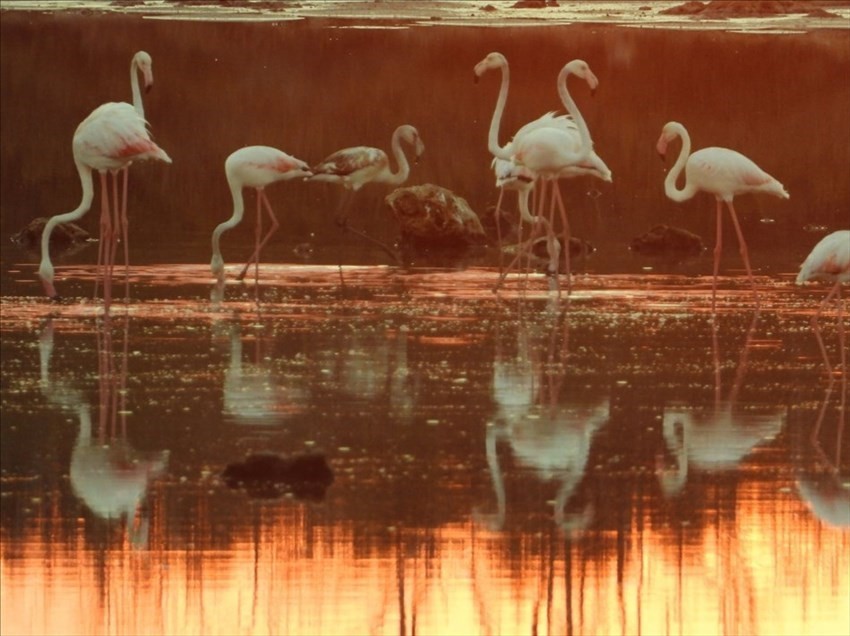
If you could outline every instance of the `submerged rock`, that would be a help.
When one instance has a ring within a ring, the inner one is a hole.
[[[548,266],[550,257],[549,255],[546,237],[542,236],[534,239],[531,245],[531,258],[533,266],[538,267],[544,267]],[[569,239],[570,253],[570,258],[574,259],[588,256],[597,250],[590,242],[583,239],[571,236]],[[520,247],[518,244],[504,246],[503,251],[508,254],[515,255]],[[528,241],[525,241],[522,245],[522,249],[527,249]],[[560,259],[558,263],[563,263]],[[560,239],[556,239],[560,243]]]
[[[632,251],[645,256],[661,256],[672,255],[676,256],[697,255],[703,251],[704,247],[702,240],[699,236],[685,229],[660,224],[655,226],[646,233],[633,239],[630,246]]]
[[[443,187],[431,184],[397,188],[384,199],[399,222],[403,240],[419,247],[436,247],[457,248],[486,242],[486,235],[477,214],[471,209],[466,200]]]
[[[334,480],[333,473],[323,455],[317,454],[298,455],[287,459],[271,452],[248,455],[244,461],[228,464],[221,476],[229,488],[244,488],[250,496],[261,498],[276,498],[289,491],[298,499],[323,500],[327,488]]]
[[[73,223],[57,224],[52,233],[50,239],[50,248],[52,256],[76,252],[85,247],[90,243],[96,242],[86,230]],[[18,232],[10,237],[10,241],[29,252],[40,252],[42,234],[48,219],[47,217],[39,217],[34,219],[26,226]]]

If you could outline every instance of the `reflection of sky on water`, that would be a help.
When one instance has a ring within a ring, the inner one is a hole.
[[[841,627],[850,535],[837,528],[847,490],[847,456],[827,475],[820,451],[835,463],[840,392],[824,395],[823,364],[805,306],[815,307],[821,290],[805,289],[794,303],[780,290],[767,295],[757,324],[723,300],[715,322],[706,313],[711,293],[667,290],[666,302],[619,281],[628,304],[609,293],[579,295],[565,306],[512,294],[500,301],[488,290],[495,272],[443,276],[456,300],[446,300],[433,272],[406,275],[403,290],[387,292],[391,270],[349,270],[350,302],[304,294],[303,284],[322,290],[340,279],[337,271],[297,270],[260,311],[232,289],[216,311],[193,285],[171,288],[166,268],[149,268],[139,287],[159,297],[197,295],[194,304],[132,303],[128,312],[125,389],[105,393],[127,402],[114,413],[125,420],[128,469],[149,476],[121,508],[128,520],[110,522],[75,482],[77,411],[99,394],[104,330],[76,304],[54,309],[53,335],[33,327],[31,302],[3,299],[3,422],[4,510],[3,597],[30,610],[4,617],[4,629],[49,633],[71,623],[82,633],[205,630],[211,623],[228,632],[395,633],[401,624],[431,633],[478,632],[676,632],[691,624],[711,630],[769,632],[779,625]],[[248,505],[243,493],[220,486],[215,475],[226,463],[263,448],[286,455],[310,449],[326,453],[337,477],[322,505],[290,501]],[[680,498],[659,483],[677,458],[688,470]],[[242,411],[226,392],[244,381],[262,393]],[[117,372],[123,359],[124,319],[113,316],[112,347]],[[47,438],[58,439],[60,462],[39,463]],[[151,473],[144,462],[168,447],[168,464]],[[823,320],[825,350],[837,357],[829,314]],[[686,425],[684,436],[670,436],[672,413]],[[128,549],[146,534],[144,561]],[[70,603],[65,578],[83,581]],[[818,448],[809,435],[823,408]],[[78,520],[78,496],[91,508]],[[44,557],[64,564],[46,571]],[[263,427],[241,426],[259,415]],[[116,532],[127,523],[129,544]],[[58,477],[71,466],[70,484]]]

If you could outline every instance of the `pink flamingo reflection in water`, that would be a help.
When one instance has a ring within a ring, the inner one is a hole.
[[[557,488],[554,503],[553,519],[556,526],[566,532],[579,531],[587,527],[593,517],[593,510],[590,504],[571,514],[567,509],[578,485],[584,476],[591,446],[595,435],[608,421],[610,413],[610,397],[562,401],[561,396],[567,364],[569,327],[567,310],[539,324],[517,330],[517,355],[505,354],[498,345],[494,362],[493,395],[498,407],[495,420],[488,424],[486,436],[486,456],[496,498],[496,513],[486,513],[476,510],[473,517],[491,529],[499,530],[504,527],[507,509],[506,490],[498,453],[499,442],[506,442],[518,464],[527,469],[541,482],[556,482]],[[545,356],[532,346],[530,330],[543,328],[549,326]]]
[[[816,319],[812,321],[812,329],[817,339],[829,379],[819,411],[810,435],[800,443],[801,448],[795,458],[796,486],[801,498],[817,518],[829,525],[837,527],[850,527],[850,488],[847,484],[847,475],[841,472],[843,437],[847,419],[847,382],[846,355],[844,347],[843,323],[840,312],[838,324],[841,362],[841,373],[838,382],[824,344],[820,324]],[[833,429],[827,417],[837,382],[839,391],[836,412],[837,420]]]
[[[147,544],[149,521],[143,508],[147,492],[151,482],[166,473],[169,450],[146,452],[136,450],[127,440],[126,414],[127,344],[127,319],[124,320],[122,349],[120,353],[120,364],[116,367],[113,350],[111,322],[107,314],[106,320],[97,324],[97,337],[99,396],[97,434],[93,433],[91,406],[82,392],[65,380],[51,379],[50,367],[54,344],[54,331],[51,318],[46,323],[39,338],[40,370],[40,389],[50,404],[59,408],[76,412],[79,422],[79,433],[72,452],[70,467],[70,482],[74,493],[99,519],[118,520],[126,524],[131,545],[144,548]]]
[[[273,426],[306,411],[309,400],[309,393],[302,376],[288,378],[286,382],[277,377],[264,350],[267,340],[258,329],[253,336],[253,350],[249,361],[244,360],[242,324],[238,317],[227,325],[229,344],[229,363],[225,370],[223,389],[223,410],[226,420],[239,425]]]
[[[775,437],[786,423],[785,409],[772,408],[761,410],[745,408],[737,403],[747,369],[754,334],[759,320],[759,310],[754,313],[742,347],[733,384],[724,400],[722,393],[718,344],[718,328],[716,314],[712,318],[712,348],[715,394],[713,403],[707,407],[693,407],[685,405],[671,405],[664,408],[662,427],[663,437],[672,460],[672,465],[660,455],[656,459],[659,483],[665,497],[679,496],[686,485],[690,468],[709,472],[732,471],[760,444]]]

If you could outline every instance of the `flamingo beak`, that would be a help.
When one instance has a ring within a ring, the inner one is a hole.
[[[665,163],[666,159],[667,140],[663,136],[657,141],[656,149],[662,162]]]

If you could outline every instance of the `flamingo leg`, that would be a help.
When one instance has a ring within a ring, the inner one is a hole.
[[[750,264],[747,245],[742,232],[732,201],[730,199],[727,203],[738,239],[740,252],[742,258],[747,272],[748,278],[752,288],[757,308],[759,306],[760,299]]]
[[[842,305],[840,295],[840,290],[841,282],[837,281],[819,306],[811,321],[828,374],[832,375],[832,366],[830,362],[820,333],[819,319],[833,297],[837,296],[838,300],[838,325],[840,350],[842,371],[846,374],[846,367],[843,316]]]
[[[109,205],[108,194],[108,189],[105,172],[100,172],[101,192],[101,197],[100,236],[98,243],[98,254],[94,292],[94,298],[97,298],[98,294],[100,279],[103,274],[105,251],[111,232],[111,219],[108,209]]]
[[[122,169],[123,177],[122,200],[121,209],[122,239],[124,244],[123,246],[125,265],[125,304],[129,303],[129,256],[128,225],[127,203],[128,195],[128,184],[129,166],[126,166]]]
[[[117,171],[110,173],[112,184],[112,200],[111,205],[112,209],[113,221],[109,249],[107,256],[108,260],[105,275],[104,290],[108,284],[109,290],[109,303],[105,303],[105,311],[108,312],[111,305],[112,289],[112,283],[119,236],[122,223],[121,216],[118,175]]]
[[[259,299],[259,268],[260,246],[263,229],[262,214],[262,205],[263,191],[258,188],[256,199],[256,215],[255,238],[255,251],[251,259],[254,263],[255,293],[255,299]]]
[[[108,177],[106,172],[101,172],[101,179],[102,183],[101,224],[102,261],[99,265],[99,269],[103,279],[103,288],[104,310],[107,315],[111,304],[111,267],[112,257],[114,252],[113,248],[114,232],[112,213],[110,209],[111,206],[110,191],[107,181]]]
[[[554,196],[557,201],[561,218],[564,228],[563,237],[564,235],[564,244],[562,248],[564,252],[565,271],[567,280],[567,294],[571,294],[571,274],[570,251],[570,231],[568,219],[563,201],[560,192],[557,181],[553,184]]]
[[[546,220],[539,217],[532,227],[529,239],[525,245],[520,245],[513,259],[501,274],[497,283],[493,290],[495,293],[500,288],[508,274],[517,266],[520,260],[526,251],[531,251],[534,241],[540,234],[540,227],[547,225]]]
[[[719,268],[720,255],[722,250],[722,205],[721,201],[718,197],[716,200],[716,242],[714,252],[713,277],[712,280],[712,314],[714,314],[716,307],[716,293],[717,279]]]
[[[504,187],[500,187],[499,194],[497,201],[495,211],[495,220],[497,239],[498,252],[499,274],[501,275],[503,268],[502,238],[501,235],[501,204],[504,193]]]
[[[549,215],[549,223],[547,229],[547,251],[549,255],[549,262],[547,274],[553,277],[558,294],[560,297],[560,281],[559,272],[560,250],[554,230],[554,213],[556,202],[559,198],[559,190],[557,181],[553,181]],[[569,291],[569,272],[567,279]]]
[[[279,227],[279,222],[264,191],[258,188],[257,203],[257,222],[255,236],[255,250],[237,277],[237,280],[242,280],[251,264],[255,264],[258,269],[259,265],[259,259],[261,251],[266,244]],[[262,222],[261,205],[265,208],[271,222],[271,226],[267,233],[263,237],[262,230]]]

